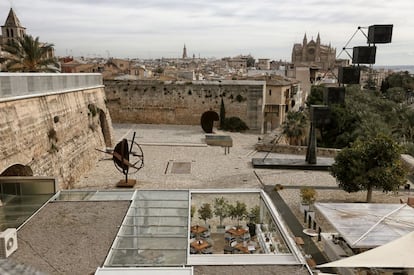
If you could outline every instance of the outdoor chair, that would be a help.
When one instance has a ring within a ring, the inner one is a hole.
[[[229,246],[225,246],[224,249],[224,254],[233,254],[235,249],[234,248],[234,247]]]
[[[250,233],[246,233],[241,237],[242,241],[249,241],[251,238]]]
[[[211,234],[209,230],[206,230],[208,231],[203,231],[205,232],[201,233],[201,237],[204,238],[210,238]]]
[[[224,234],[225,240],[229,245],[232,241],[236,240],[235,239],[234,236],[230,235],[232,234],[226,233]]]
[[[209,247],[204,249],[200,252],[203,254],[212,254],[213,252],[212,247]]]

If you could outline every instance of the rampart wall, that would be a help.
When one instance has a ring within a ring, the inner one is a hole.
[[[260,130],[262,127],[262,111],[263,91],[266,82],[259,81],[166,81],[139,80],[135,81],[104,81],[108,108],[114,122],[133,123],[166,124],[198,125],[202,114],[207,111],[212,110],[220,113],[221,98],[223,100],[227,117],[235,116],[241,118],[252,129]]]
[[[71,87],[59,86],[54,89],[50,88],[51,83],[60,83],[53,77],[65,78],[65,74],[54,74],[42,79],[41,75],[31,74],[15,74],[18,81],[10,74],[0,74],[0,83],[2,84],[6,82],[13,85],[20,85],[20,88],[14,88],[8,91],[6,96],[2,85],[0,101],[0,175],[13,175],[13,166],[25,166],[37,176],[52,176],[57,178],[61,189],[68,188],[84,173],[96,164],[97,159],[102,156],[95,148],[103,149],[107,146],[112,146],[112,124],[110,116],[105,104],[105,94],[100,75],[90,74],[88,80],[88,74],[84,74],[80,77],[85,80]],[[38,91],[30,91],[30,84],[36,85]],[[47,91],[42,93],[43,85],[49,85]],[[71,82],[71,76],[67,76],[66,83]]]

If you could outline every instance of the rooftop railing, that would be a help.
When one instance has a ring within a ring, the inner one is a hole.
[[[96,73],[0,73],[0,101],[5,101],[52,94],[69,92],[78,90],[94,88],[103,86],[102,74]]]

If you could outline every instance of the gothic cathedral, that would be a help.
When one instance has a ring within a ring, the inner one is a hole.
[[[332,48],[330,44],[328,45],[322,45],[321,42],[319,32],[317,36],[316,42],[312,39],[311,41],[307,41],[306,33],[305,33],[302,44],[294,44],[292,52],[292,62],[297,66],[307,66],[317,68],[323,70],[327,70],[334,67],[336,56],[336,49]]]

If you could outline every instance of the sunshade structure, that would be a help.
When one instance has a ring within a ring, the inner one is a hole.
[[[354,249],[361,248],[374,248],[383,245],[406,235],[414,230],[414,209],[406,204],[381,204],[359,203],[316,203],[315,207],[333,226],[350,247]]]
[[[353,267],[376,268],[397,268],[414,269],[414,263],[413,259],[414,251],[414,231],[400,238],[381,246],[353,256],[317,266],[321,268],[328,267]]]

